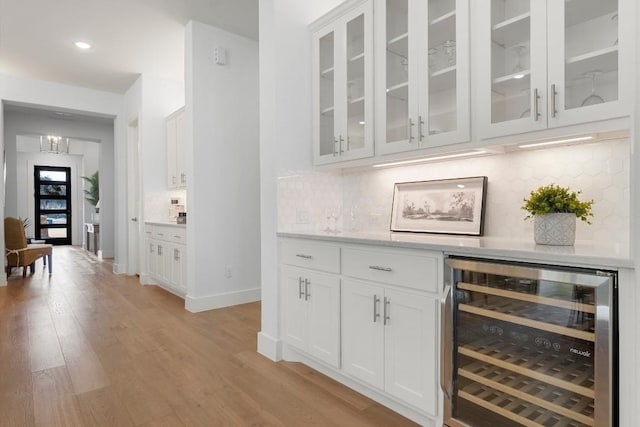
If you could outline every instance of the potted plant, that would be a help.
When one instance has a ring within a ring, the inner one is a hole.
[[[92,221],[95,223],[99,223],[99,172],[97,171],[89,177],[83,176],[81,177],[89,184],[89,188],[84,190],[85,195],[85,199],[95,208],[95,212],[92,216]]]
[[[593,216],[592,210],[593,200],[581,201],[578,197],[581,191],[574,192],[567,188],[554,184],[546,185],[530,192],[529,198],[525,198],[522,208],[530,214],[524,219],[534,218],[534,239],[537,244],[552,245],[573,245],[575,241],[575,234],[576,220],[579,219],[591,225],[589,218]]]

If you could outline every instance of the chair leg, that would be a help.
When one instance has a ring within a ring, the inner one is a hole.
[[[49,275],[53,274],[52,273],[52,254],[48,254],[45,258],[45,259],[48,258],[48,267]]]
[[[35,273],[35,261],[31,264],[30,263],[29,269],[30,267],[30,273],[33,274]]]
[[[26,276],[27,271],[28,267],[26,264],[24,267],[23,265],[23,272],[22,277],[25,278]]]

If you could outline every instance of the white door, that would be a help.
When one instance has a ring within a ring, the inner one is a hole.
[[[127,179],[128,195],[127,203],[128,217],[128,247],[127,274],[132,275],[140,275],[140,255],[141,253],[139,243],[141,241],[140,200],[139,196],[140,192],[139,165],[139,133],[138,120],[136,119],[129,124],[127,132],[128,154],[128,175]]]
[[[315,357],[337,368],[340,366],[340,280],[337,276],[317,273],[307,272],[304,279],[305,300],[307,304],[308,314],[308,352]]]
[[[394,290],[386,289],[385,298],[382,304],[387,306],[382,312],[387,315],[385,331],[385,390],[389,393],[416,407],[426,411],[433,415],[437,415],[437,358],[438,344],[436,327],[438,316],[437,305],[434,299],[421,295]]]
[[[345,372],[380,389],[384,389],[384,320],[382,315],[384,294],[384,288],[367,283],[353,280],[343,280],[342,289],[342,342],[343,368]]]
[[[284,334],[284,339],[287,343],[300,349],[306,351],[307,347],[307,317],[308,305],[305,299],[305,286],[304,281],[307,270],[286,266],[280,266],[280,287],[281,291],[284,296],[283,324]]]

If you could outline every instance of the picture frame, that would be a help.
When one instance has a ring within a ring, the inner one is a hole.
[[[395,184],[394,189],[390,231],[482,236],[484,231],[484,215],[486,198],[487,176],[482,176],[474,177],[399,183]]]

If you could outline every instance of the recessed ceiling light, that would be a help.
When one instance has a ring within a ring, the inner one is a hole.
[[[92,45],[89,43],[82,41],[77,41],[73,44],[78,48],[84,50],[91,49]]]

